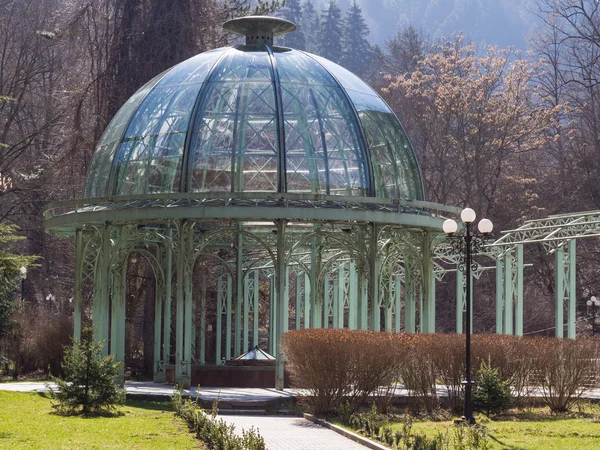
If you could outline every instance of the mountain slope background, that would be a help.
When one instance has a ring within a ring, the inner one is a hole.
[[[448,36],[462,30],[474,43],[502,47],[511,46],[524,49],[527,47],[526,38],[539,23],[539,18],[533,13],[536,9],[534,0],[356,0],[362,9],[371,33],[372,44],[382,44],[399,29],[411,24],[422,29],[434,39],[441,36]],[[323,10],[330,0],[312,0],[316,9]],[[338,3],[345,12],[352,0],[338,0]]]

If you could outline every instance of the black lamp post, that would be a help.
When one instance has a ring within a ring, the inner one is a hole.
[[[596,310],[597,306],[600,306],[600,300],[599,300],[594,296],[592,296],[586,303],[588,307],[591,306],[592,308],[592,336],[595,336],[596,332],[595,322],[596,314]]]
[[[475,423],[472,407],[472,387],[474,383],[471,377],[471,318],[472,314],[471,307],[471,284],[472,254],[477,253],[482,249],[485,243],[485,237],[489,236],[493,228],[492,222],[488,219],[482,219],[478,225],[479,235],[472,232],[471,226],[477,216],[472,208],[465,208],[461,213],[461,219],[465,226],[464,231],[457,233],[458,227],[457,222],[451,219],[446,220],[443,225],[443,230],[446,234],[452,245],[453,251],[459,258],[458,270],[464,271],[465,275],[466,291],[466,352],[465,356],[466,362],[466,378],[463,384],[465,388],[464,420],[472,424]]]

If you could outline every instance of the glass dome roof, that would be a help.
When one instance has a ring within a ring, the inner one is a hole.
[[[133,95],[115,115],[98,144],[86,180],[85,197],[187,192],[280,192],[425,200],[418,162],[407,137],[398,120],[383,100],[359,78],[332,62],[305,52],[266,45],[242,45],[202,53],[175,66],[151,80]]]

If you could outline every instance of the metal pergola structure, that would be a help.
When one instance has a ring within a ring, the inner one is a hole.
[[[210,51],[183,62],[147,83],[121,108],[100,140],[89,170],[84,199],[49,204],[45,211],[45,227],[55,234],[75,238],[76,255],[74,337],[80,338],[83,314],[92,316],[97,341],[104,341],[104,354],[113,354],[118,362],[125,359],[126,272],[132,254],[146,259],[155,277],[154,380],[162,383],[173,366],[177,385],[190,386],[194,366],[219,365],[259,345],[276,356],[276,388],[284,388],[284,361],[277,343],[288,329],[329,327],[435,333],[435,287],[447,272],[456,270],[457,262],[441,230],[444,218],[459,215],[461,209],[426,201],[417,159],[397,118],[378,95],[350,72],[318,56],[271,45],[274,34],[293,30],[293,24],[278,18],[238,18],[228,25],[230,31],[247,33],[247,45]],[[562,324],[562,300],[569,297],[569,337],[574,337],[575,238],[587,232],[595,221],[557,215],[544,221],[532,221],[507,234],[478,256],[496,261],[493,266],[477,266],[473,276],[495,268],[497,284],[497,333],[523,335],[523,244],[543,240],[558,257],[557,322]],[[456,330],[462,332],[466,298],[462,271],[457,271]]]
[[[76,235],[75,337],[79,336],[86,292],[93,296],[93,316],[97,340],[105,342],[104,352],[114,354],[117,360],[124,359],[125,277],[129,256],[134,253],[146,258],[156,277],[154,381],[165,382],[168,362],[175,362],[177,384],[189,387],[192,364],[218,364],[238,356],[267,338],[269,351],[278,356],[278,369],[282,378],[283,362],[279,356],[278,341],[289,328],[345,327],[356,329],[435,332],[435,248],[444,214],[456,215],[459,209],[427,202],[278,194],[269,199],[246,194],[238,198],[231,194],[218,206],[209,206],[215,196],[192,195],[184,202],[180,196],[122,197],[64,202],[49,206],[46,212],[46,226],[57,234]],[[216,294],[213,302],[207,302],[207,282],[203,282],[198,292],[193,292],[193,278],[212,276]],[[197,273],[196,262],[207,258],[223,270],[210,274]],[[260,290],[268,293],[269,318],[258,317]],[[214,336],[214,346],[207,348],[208,335]],[[261,330],[268,330],[268,337],[261,336]]]

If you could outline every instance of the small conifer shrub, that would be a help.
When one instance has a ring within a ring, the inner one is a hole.
[[[56,389],[50,388],[50,395],[55,402],[52,406],[61,413],[68,414],[84,414],[112,412],[118,406],[123,404],[125,400],[125,392],[118,388],[116,381],[121,363],[114,363],[112,354],[106,357],[102,355],[103,343],[94,342],[93,335],[93,328],[89,327],[82,330],[82,338],[79,342],[74,340],[73,346],[66,349],[62,365],[64,376],[52,379],[57,385]]]

